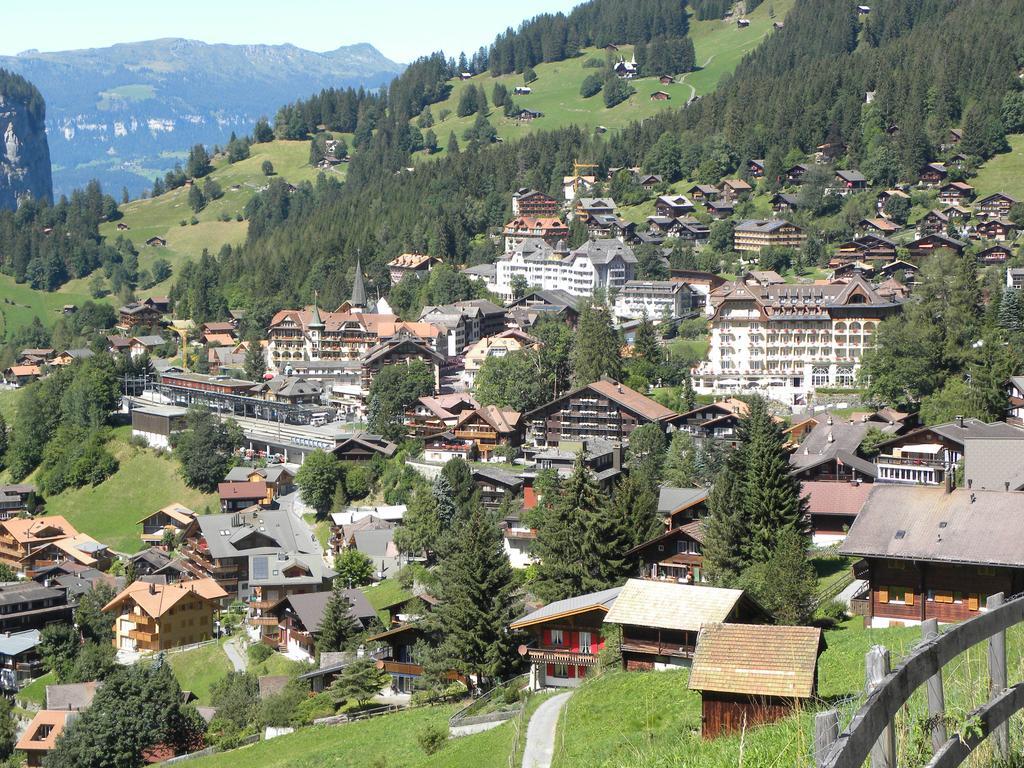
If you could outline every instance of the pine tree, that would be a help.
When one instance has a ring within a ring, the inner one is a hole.
[[[999,305],[998,316],[999,327],[1009,332],[1019,332],[1024,331],[1024,301],[1021,300],[1020,291],[1011,288],[1004,291]]]
[[[582,386],[595,382],[603,376],[608,376],[617,380],[622,378],[621,337],[612,325],[610,314],[605,308],[586,303],[580,314],[570,356],[573,373],[573,381],[576,386]]]
[[[652,321],[647,317],[646,310],[636,331],[633,354],[634,359],[642,360],[659,367],[663,361],[663,355],[657,332]]]
[[[693,487],[697,485],[695,464],[697,451],[692,435],[681,430],[677,430],[672,436],[662,470],[662,479],[667,486],[681,488]]]
[[[733,585],[748,564],[744,548],[749,533],[743,509],[743,498],[742,487],[745,451],[742,446],[732,452],[723,469],[716,478],[708,499],[708,514],[703,520],[704,541],[702,545],[705,575],[712,584],[725,587]]]
[[[454,131],[453,130],[450,134],[447,145],[447,153],[450,155],[457,155],[460,151],[459,144]]]
[[[445,661],[464,673],[475,673],[479,679],[492,679],[505,673],[513,659],[512,638],[508,627],[520,611],[513,571],[504,548],[503,537],[496,523],[480,504],[475,504],[470,511],[458,538],[437,569],[437,596],[440,602],[428,618],[428,630],[440,639],[439,654]]]
[[[319,629],[316,644],[318,654],[343,650],[345,646],[360,630],[359,624],[351,612],[352,602],[346,593],[340,578],[333,581],[331,595],[326,605]]]
[[[5,458],[8,447],[8,438],[9,436],[7,424],[3,414],[0,414],[0,471],[6,466]]]
[[[537,536],[533,553],[539,558],[534,591],[544,601],[560,600],[583,593],[587,562],[584,550],[583,537],[590,514],[601,505],[600,495],[584,463],[584,455],[582,450],[577,457],[572,474],[561,490],[557,499],[546,500],[545,508],[537,522]]]
[[[746,467],[742,483],[743,507],[750,529],[745,549],[752,562],[764,562],[770,555],[778,536],[785,530],[790,529],[803,533],[807,506],[801,495],[800,482],[790,474],[789,456],[784,447],[785,439],[781,428],[772,418],[766,401],[762,398],[754,398],[750,403],[748,415],[744,418],[746,443],[744,451]]]
[[[593,508],[586,510],[583,549],[586,559],[586,565],[582,581],[583,592],[593,592],[621,585],[634,571],[632,560],[625,555],[635,544],[638,537],[637,525],[632,515],[644,513],[640,508],[634,510],[631,504],[622,511],[616,502],[609,506],[596,494],[597,488],[593,486],[597,503]],[[623,499],[615,499],[620,503],[630,503]],[[623,484],[631,484],[627,479]]]
[[[794,529],[786,529],[780,533],[765,562],[755,564],[747,569],[740,581],[740,586],[749,591],[758,602],[782,625],[799,625],[807,623],[813,617],[817,582],[814,569],[806,555],[806,540]]]
[[[663,521],[657,510],[658,500],[657,488],[637,482],[630,474],[617,485],[611,500],[611,515],[624,520],[629,532],[629,548],[649,540],[663,530]]]
[[[257,382],[262,381],[267,369],[265,351],[261,343],[257,340],[253,340],[249,342],[244,359],[244,368],[245,374],[248,380]]]

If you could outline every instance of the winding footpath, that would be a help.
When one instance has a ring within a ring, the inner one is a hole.
[[[523,756],[522,768],[550,768],[554,752],[557,727],[560,715],[572,692],[570,691],[555,696],[542,703],[534,713],[529,722]]]

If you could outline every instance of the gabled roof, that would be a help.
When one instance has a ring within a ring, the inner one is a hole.
[[[14,518],[4,521],[0,525],[7,530],[18,543],[23,544],[43,540],[50,540],[66,536],[75,536],[78,532],[63,516],[55,515],[36,518]]]
[[[846,516],[858,514],[870,493],[872,486],[867,483],[855,483],[824,481],[804,481],[801,485],[801,494],[807,501],[808,513],[815,515],[839,515]]]
[[[1015,492],[956,489],[949,493],[940,487],[876,484],[838,551],[845,555],[987,566],[1024,567],[1024,525],[1016,524],[1024,514],[1024,494]]]
[[[223,588],[212,578],[205,578],[171,584],[157,584],[138,581],[132,583],[110,601],[103,609],[106,612],[120,608],[129,599],[148,615],[154,618],[160,618],[185,597],[194,594],[206,601],[216,601],[228,596]]]
[[[700,631],[688,681],[689,689],[694,690],[789,698],[810,698],[815,692],[817,658],[825,647],[821,629],[814,627],[716,623],[705,624]]]
[[[503,408],[493,405],[486,405],[460,415],[456,425],[456,430],[476,416],[482,419],[500,434],[511,434],[517,430],[521,420],[522,414],[512,409]]]
[[[724,621],[730,617],[744,595],[743,590],[719,588],[630,578],[622,588],[615,603],[605,618],[605,623],[631,625],[667,629],[697,631],[706,623]]]
[[[520,629],[557,618],[565,617],[595,610],[601,610],[607,612],[614,604],[622,588],[618,587],[553,602],[518,619],[509,626],[513,629]]]
[[[81,683],[45,685],[45,708],[49,710],[78,711],[86,709],[91,703],[98,689],[102,683],[97,681],[92,681]]]
[[[174,520],[182,525],[188,525],[194,521],[196,517],[196,513],[190,509],[176,502],[166,506],[155,512],[151,513],[135,523],[140,524],[158,514],[162,513]]]
[[[38,646],[41,632],[37,629],[30,629],[30,630],[0,634],[0,655],[11,657],[16,656]]]
[[[649,540],[641,543],[626,552],[627,556],[635,554],[650,546],[664,541],[673,539],[682,534],[692,539],[698,543],[703,545],[705,532],[703,520],[694,520],[684,525],[672,528]]]
[[[277,615],[286,608],[291,608],[307,632],[314,633],[318,631],[323,618],[324,613],[332,595],[330,590],[310,593],[289,595],[281,599],[271,610]],[[351,601],[350,615],[361,621],[366,621],[377,615],[362,591],[358,589],[343,589],[342,593]]]
[[[708,496],[708,489],[698,488],[677,488],[663,485],[659,490],[659,495],[657,509],[659,515],[667,516],[696,505],[706,500]]]
[[[40,710],[34,716],[16,743],[15,748],[19,750],[32,752],[47,751],[53,750],[59,737],[65,728],[69,720],[76,716],[73,712],[47,710]]]
[[[265,482],[226,482],[218,484],[218,494],[222,500],[244,500],[261,499],[265,497],[267,493],[267,487]]]

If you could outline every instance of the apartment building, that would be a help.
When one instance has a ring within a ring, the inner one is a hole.
[[[746,220],[737,224],[734,230],[734,251],[759,252],[763,247],[770,246],[798,248],[802,245],[806,237],[801,228],[783,219],[769,219],[765,220]]]
[[[507,300],[513,300],[512,280],[517,276],[524,277],[528,286],[545,290],[563,290],[574,296],[592,296],[595,290],[621,290],[635,275],[636,257],[631,247],[615,239],[590,240],[571,252],[561,243],[552,246],[537,238],[528,238],[497,262],[495,288],[497,293]]]

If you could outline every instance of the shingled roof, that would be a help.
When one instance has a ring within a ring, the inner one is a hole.
[[[825,645],[821,629],[812,627],[711,623],[701,628],[687,686],[692,690],[792,698],[810,698],[815,692],[817,659]]]
[[[623,587],[614,605],[605,618],[605,623],[651,627],[677,630],[698,631],[705,623],[725,621],[731,615],[743,596],[743,590],[720,588],[636,579],[630,579]]]

